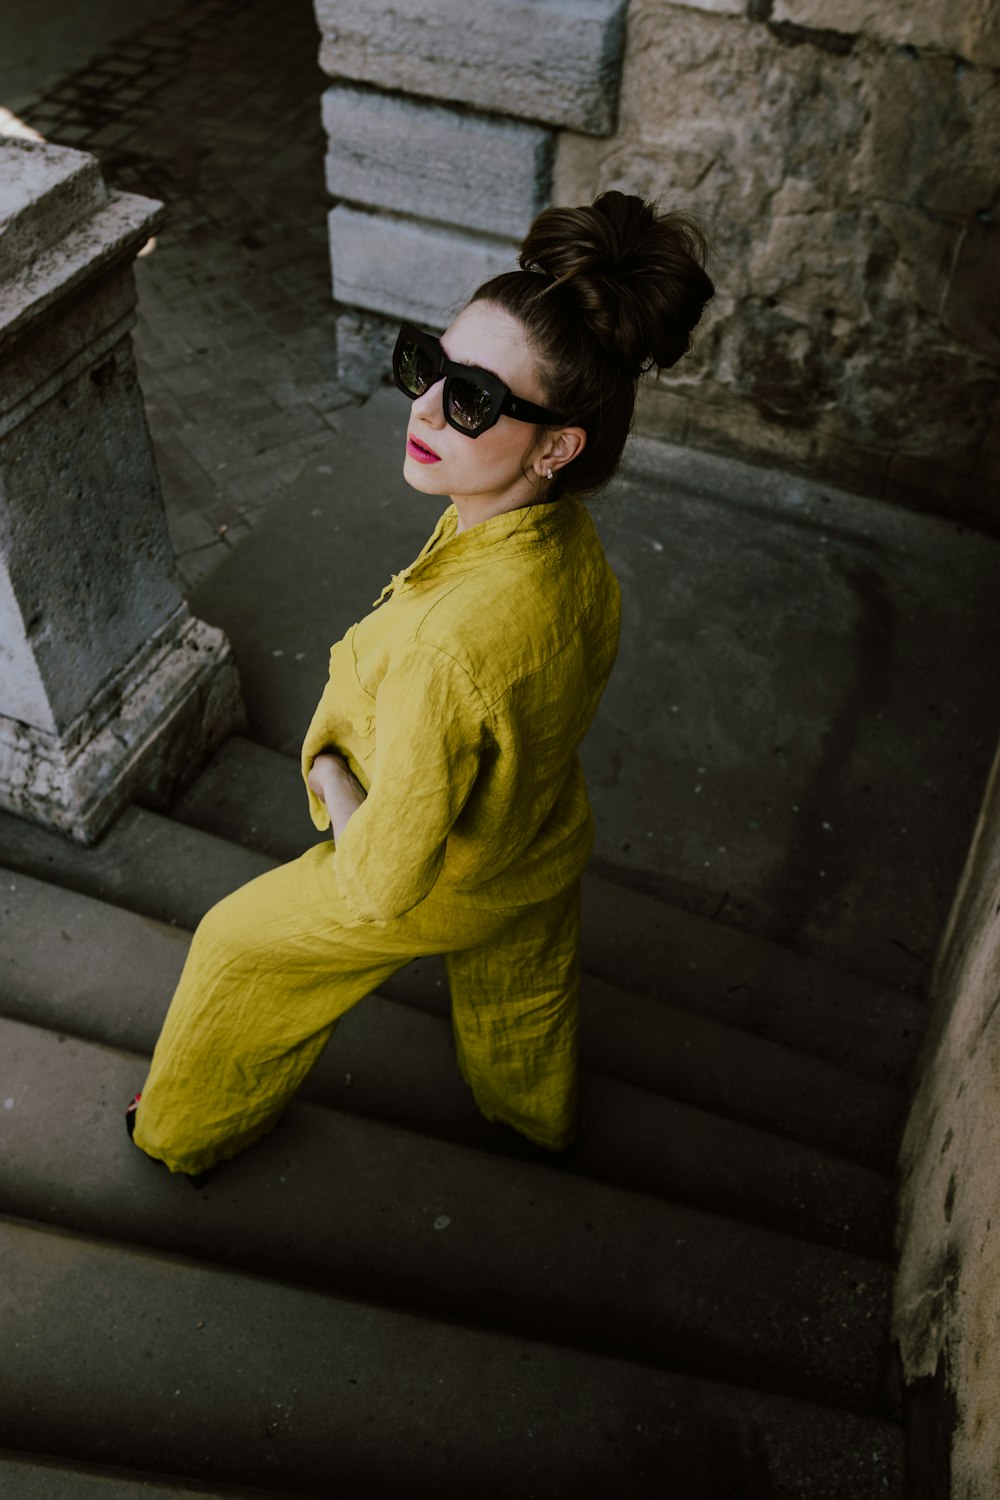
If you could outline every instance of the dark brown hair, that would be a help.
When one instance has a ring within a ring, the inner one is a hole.
[[[633,419],[638,378],[646,369],[671,367],[690,347],[691,334],[715,288],[704,269],[705,237],[692,221],[679,213],[663,213],[640,197],[609,190],[588,207],[548,209],[535,218],[523,242],[518,260],[522,270],[496,276],[479,287],[471,300],[490,302],[515,318],[524,326],[537,359],[546,405],[588,433],[583,453],[558,473],[548,493],[553,500],[566,491],[590,496],[610,481],[618,466]]]

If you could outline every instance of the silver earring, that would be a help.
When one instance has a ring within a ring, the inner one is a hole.
[[[545,476],[550,482],[553,478],[553,472],[551,467],[547,467]]]

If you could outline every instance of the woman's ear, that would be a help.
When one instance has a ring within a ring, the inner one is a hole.
[[[536,462],[536,466],[544,473],[550,469],[554,472],[572,462],[582,451],[586,444],[586,431],[579,427],[568,427],[560,429],[548,437]]]

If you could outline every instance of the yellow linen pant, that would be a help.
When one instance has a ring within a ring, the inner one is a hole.
[[[412,958],[445,953],[458,1063],[485,1117],[507,1123],[540,1145],[557,1150],[570,1144],[575,1130],[579,973],[579,883],[545,902],[499,912],[480,905],[474,893],[435,890],[411,911],[388,923],[365,924],[352,917],[336,886],[333,843],[325,843],[245,885],[211,909],[200,923],[157,1044],[135,1122],[134,1143],[175,1171],[196,1174],[241,1150],[271,1128],[326,1045],[340,1016]]]

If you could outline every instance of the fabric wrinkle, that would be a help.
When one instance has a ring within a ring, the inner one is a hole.
[[[456,1058],[480,1111],[552,1150],[564,1149],[575,1129],[578,1036],[580,879],[593,844],[593,821],[577,749],[596,710],[617,650],[621,596],[589,515],[578,501],[562,501],[502,514],[459,534],[454,506],[445,511],[417,559],[390,579],[376,606],[331,648],[328,678],[303,743],[301,764],[313,824],[325,832],[330,816],[307,784],[314,757],[326,751],[342,755],[367,795],[336,841],[324,841],[224,899],[200,923],[156,1050],[135,1122],[135,1143],[176,1170],[194,1173],[237,1152],[271,1128],[330,1040],[339,1017],[413,958],[443,953],[448,974]]]

